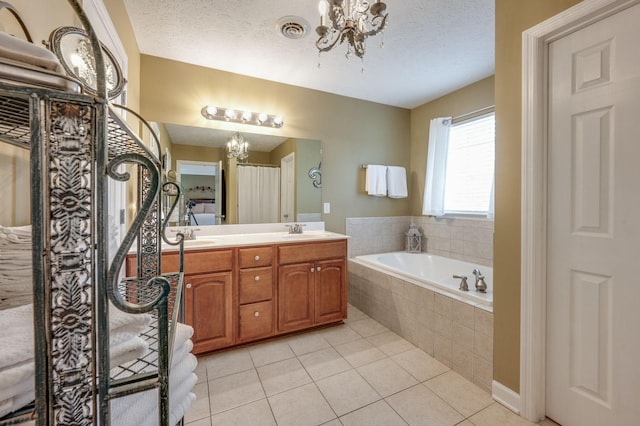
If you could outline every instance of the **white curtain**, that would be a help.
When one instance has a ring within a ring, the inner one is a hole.
[[[424,198],[422,215],[427,215],[440,216],[444,215],[444,195],[449,136],[449,132],[451,121],[451,117],[439,117],[431,120],[429,134]]]
[[[237,166],[238,194],[238,223],[242,224],[251,223],[268,223],[279,222],[280,192],[280,167],[244,166]]]

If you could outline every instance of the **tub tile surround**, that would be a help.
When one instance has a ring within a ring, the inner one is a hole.
[[[349,247],[349,257],[370,254],[397,251],[403,251],[405,247],[405,235],[411,222],[418,226],[423,235],[423,251],[433,254],[488,266],[493,266],[493,241],[494,221],[481,218],[439,218],[428,216],[394,216],[392,217],[355,217],[346,219],[346,234],[350,236]]]
[[[491,391],[493,364],[493,314],[481,308],[472,306],[403,280],[372,269],[350,260],[348,264],[348,288],[349,302],[354,306],[388,329],[424,351],[446,366],[487,391]]]

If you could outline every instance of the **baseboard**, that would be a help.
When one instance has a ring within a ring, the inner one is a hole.
[[[492,395],[493,399],[510,410],[517,414],[520,414],[520,410],[521,404],[520,395],[509,388],[496,381],[492,381]]]

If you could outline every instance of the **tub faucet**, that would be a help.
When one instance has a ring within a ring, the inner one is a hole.
[[[453,278],[461,279],[461,282],[459,288],[462,291],[469,291],[467,280],[467,276],[453,275]]]
[[[478,268],[473,269],[473,273],[476,279],[475,283],[476,291],[478,292],[485,293],[487,289],[487,285],[484,280],[484,276],[483,276]]]

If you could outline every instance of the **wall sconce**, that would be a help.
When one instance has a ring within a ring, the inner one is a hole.
[[[283,118],[280,116],[247,111],[239,112],[233,109],[220,107],[206,106],[201,109],[201,113],[206,119],[224,121],[261,126],[279,128],[283,127]]]

